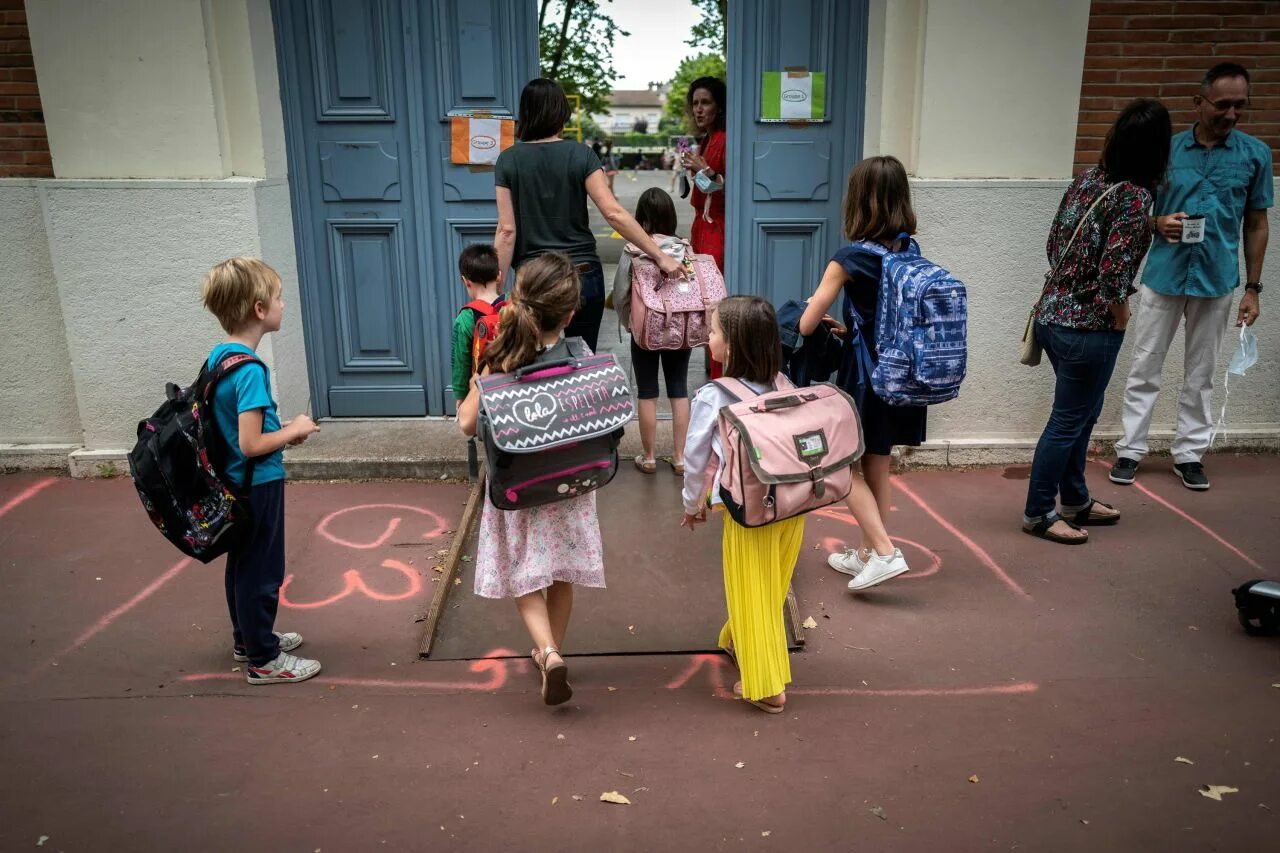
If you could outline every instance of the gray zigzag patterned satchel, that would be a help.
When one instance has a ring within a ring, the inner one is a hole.
[[[568,357],[535,362],[510,374],[497,374],[479,379],[480,405],[478,433],[486,450],[488,495],[495,508],[511,510],[522,509],[581,496],[609,483],[617,472],[617,448],[625,426],[636,414],[627,375],[613,354],[591,355],[579,338],[566,340]]]

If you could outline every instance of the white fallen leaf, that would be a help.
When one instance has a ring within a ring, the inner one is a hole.
[[[553,798],[551,802],[551,805],[556,805],[558,801],[558,796],[554,797]]]
[[[979,783],[979,777],[975,774],[968,777],[968,782],[975,784]]]
[[[745,763],[740,761],[735,764],[735,768],[741,769],[745,767]]]
[[[634,742],[637,740],[636,736],[629,736],[628,739],[629,742]]]
[[[231,668],[231,672],[237,672],[241,671],[239,666],[236,666]]]
[[[887,821],[887,815],[883,807],[877,805],[871,809],[872,814],[883,820]]]
[[[1204,797],[1221,802],[1223,794],[1238,793],[1239,789],[1227,786],[1211,785],[1205,785],[1197,790]]]
[[[768,837],[772,834],[770,830],[765,830],[761,832],[761,836],[764,837]]]
[[[42,835],[38,838],[36,846],[41,848],[48,841],[50,837],[46,835]]]
[[[806,629],[812,629],[818,627],[816,622],[811,616],[806,618],[802,624],[802,627]]]
[[[618,688],[613,686],[608,686],[610,687],[607,687],[608,692],[615,692],[619,689]]]
[[[1194,765],[1194,763],[1191,759],[1181,756],[1177,756],[1174,760],[1179,763],[1182,763],[1190,765]]]
[[[461,585],[463,581],[459,578],[454,578],[453,582],[455,586],[456,585]]]
[[[571,795],[573,800],[577,801],[581,801],[585,799],[586,798],[582,795],[574,794],[575,795]]]
[[[565,740],[565,735],[561,733],[560,733],[556,735],[557,739],[558,740]]]
[[[372,757],[372,759],[377,759],[379,758],[379,754],[374,754]]]
[[[616,791],[605,792],[600,795],[600,801],[605,802],[622,805],[631,805],[630,800],[625,796]]]

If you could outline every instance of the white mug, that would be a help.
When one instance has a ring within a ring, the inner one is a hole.
[[[1182,229],[1181,236],[1181,242],[1191,244],[1204,242],[1205,236],[1205,217],[1202,215],[1192,215],[1181,220]]]

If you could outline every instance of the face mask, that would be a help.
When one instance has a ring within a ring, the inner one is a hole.
[[[1230,361],[1228,368],[1228,373],[1239,376],[1244,376],[1249,368],[1256,364],[1258,357],[1257,340],[1255,334],[1249,326],[1242,326],[1239,343]]]
[[[698,189],[705,194],[723,190],[723,185],[713,180],[703,172],[699,172],[695,175],[694,182]]]

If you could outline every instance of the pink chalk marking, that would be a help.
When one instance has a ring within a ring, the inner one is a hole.
[[[328,531],[328,527],[335,519],[348,513],[374,509],[383,509],[400,510],[420,514],[435,522],[435,527],[423,535],[422,539],[429,539],[445,531],[446,525],[442,517],[427,509],[411,505],[391,504],[369,504],[350,507],[331,513],[323,518],[316,527],[316,532],[332,543],[359,550],[370,550],[382,546],[397,530],[402,520],[399,516],[391,518],[381,535],[371,542],[356,542],[342,538]]]
[[[714,694],[721,698],[733,698],[732,691],[725,688],[724,683],[723,672],[728,663],[724,655],[716,653],[704,653],[690,656],[690,663],[684,670],[665,685],[666,689],[673,690],[682,688],[699,672],[706,667]]]
[[[57,482],[57,478],[49,478],[36,482],[12,498],[0,507],[0,517],[2,517],[15,508],[36,495],[41,491]]]
[[[152,595],[192,562],[192,558],[184,558],[175,564],[128,601],[113,610],[88,628],[67,647],[59,656],[63,656],[85,645],[88,641],[111,625],[116,620]]]
[[[488,673],[488,679],[480,682],[458,682],[332,677],[323,673],[318,677],[326,684],[366,688],[386,688],[432,690],[451,692],[463,691],[486,692],[496,691],[505,685],[508,677],[508,662],[497,658],[513,656],[514,652],[504,649],[498,649],[491,652],[484,658],[470,663],[469,670],[474,673]],[[235,673],[201,673],[182,676],[182,682],[229,681],[244,681],[243,676]]]
[[[945,529],[958,539],[990,570],[1012,591],[1024,599],[1032,600],[1032,596],[1025,591],[1017,582],[1013,580],[989,554],[972,540],[934,510],[898,477],[891,478],[897,487]]]
[[[1254,568],[1260,571],[1266,571],[1261,564],[1255,561],[1209,527],[1183,510],[1151,491],[1140,483],[1134,481],[1133,485],[1142,493],[1183,519],[1189,522]],[[1111,465],[1100,460],[1094,460],[1094,462],[1110,471]]]
[[[388,559],[381,562],[383,567],[400,572],[408,581],[406,591],[394,594],[377,592],[366,585],[360,571],[355,569],[347,570],[344,574],[345,585],[343,590],[323,600],[311,602],[293,602],[288,599],[287,590],[295,576],[291,573],[286,577],[280,589],[279,600],[282,606],[297,609],[314,609],[324,607],[343,599],[357,591],[374,600],[382,602],[397,601],[412,597],[421,590],[422,582],[418,572],[398,560]]]
[[[1035,692],[1039,689],[1039,684],[1032,682],[1019,682],[1017,683],[975,687],[942,688],[888,689],[856,688],[809,688],[787,689],[788,695],[834,696],[910,697],[957,697],[999,695],[1023,695]]]

